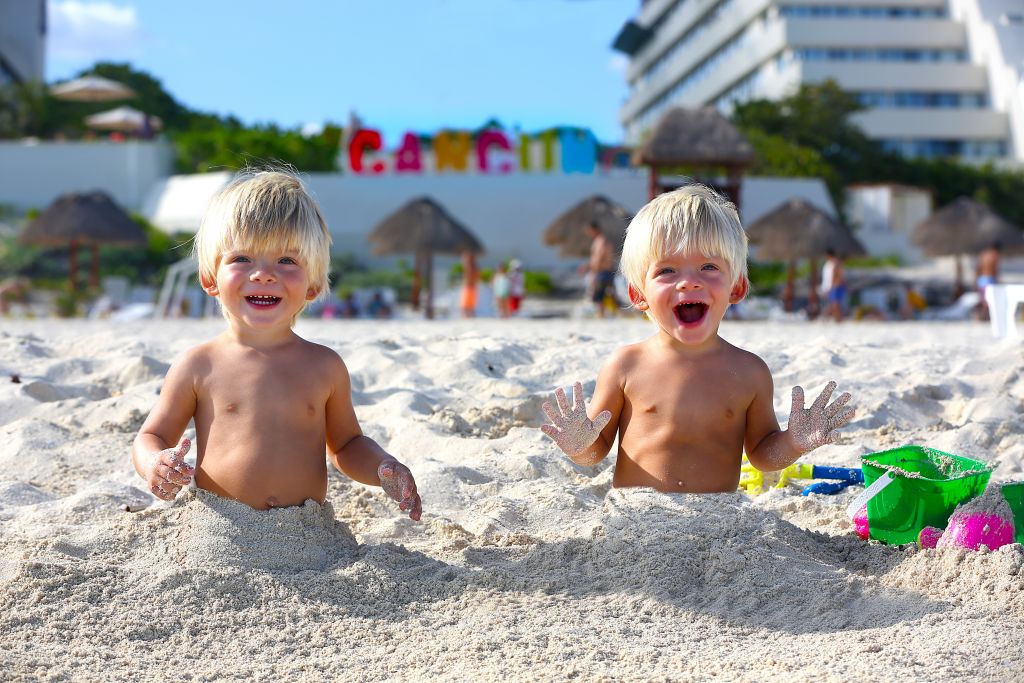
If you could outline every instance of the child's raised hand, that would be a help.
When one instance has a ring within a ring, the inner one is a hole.
[[[162,500],[169,501],[174,499],[178,492],[192,481],[194,470],[184,459],[192,444],[188,438],[184,438],[176,448],[170,448],[152,453],[146,479],[152,493]]]
[[[387,460],[380,464],[377,471],[381,486],[387,495],[399,502],[400,511],[408,511],[410,519],[419,521],[422,514],[422,504],[420,496],[417,491],[416,483],[409,468],[395,460]]]
[[[611,412],[606,410],[597,415],[593,421],[588,418],[581,383],[576,381],[573,388],[575,406],[571,406],[563,389],[558,387],[554,393],[559,408],[556,410],[550,402],[545,402],[541,407],[553,424],[544,424],[539,429],[554,440],[561,450],[571,457],[578,455],[593,445],[611,418]]]
[[[792,389],[792,406],[788,426],[788,430],[800,451],[805,453],[827,443],[833,442],[836,437],[835,430],[849,422],[855,414],[855,409],[851,407],[842,409],[851,398],[851,394],[847,391],[830,404],[828,402],[837,385],[835,381],[830,381],[810,407],[805,409],[804,404],[805,399],[802,387],[797,386]]]

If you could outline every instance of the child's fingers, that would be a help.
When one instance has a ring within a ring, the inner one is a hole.
[[[556,400],[560,409],[565,416],[571,413],[571,407],[564,390],[560,387],[556,389],[555,394]]]
[[[422,502],[421,497],[417,494],[414,501],[412,508],[409,514],[410,518],[415,521],[420,521],[422,514]]]
[[[607,425],[611,418],[611,411],[605,410],[598,414],[593,420],[593,424],[597,431],[601,431]]]
[[[825,409],[826,416],[830,418],[837,414],[844,405],[851,399],[852,395],[848,392],[844,392],[840,397]]]
[[[829,381],[812,405],[810,410],[823,411],[828,402],[837,385],[835,381]]]
[[[804,391],[801,386],[798,385],[793,387],[792,392],[791,417],[797,414],[804,409],[805,400]]]
[[[542,403],[542,409],[548,418],[554,425],[558,425],[562,422],[563,418],[562,414],[555,410],[554,406],[549,402]]]
[[[543,424],[545,425],[541,425],[540,429],[543,433],[552,438],[557,440],[560,431],[553,425]]]
[[[585,402],[582,385],[580,382],[576,382],[573,389],[574,405],[575,409],[580,410],[585,406]]]
[[[843,426],[849,422],[855,416],[856,409],[851,407],[852,408],[848,408],[838,415],[828,420],[829,429],[833,430]]]
[[[183,460],[185,455],[187,454],[189,450],[191,445],[191,441],[187,438],[183,438],[174,453],[177,458]]]

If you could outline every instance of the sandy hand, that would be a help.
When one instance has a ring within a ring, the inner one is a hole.
[[[188,438],[184,438],[176,448],[169,448],[153,453],[151,459],[151,465],[146,479],[152,493],[162,500],[170,501],[174,499],[178,492],[192,481],[194,470],[184,459],[192,444]]]
[[[804,408],[805,397],[802,387],[797,386],[792,389],[792,405],[788,428],[790,435],[801,452],[805,453],[822,445],[833,442],[837,435],[836,430],[850,421],[856,412],[853,407],[843,408],[851,398],[851,394],[847,391],[830,404],[828,402],[837,385],[834,381],[830,381],[810,407]]]
[[[545,402],[541,407],[553,424],[544,424],[540,428],[545,434],[552,438],[562,451],[571,457],[578,455],[593,445],[611,418],[611,412],[606,410],[597,415],[593,421],[588,418],[581,383],[577,381],[574,385],[574,406],[571,406],[563,389],[556,389],[555,394],[558,410],[554,408],[550,402]]]
[[[422,502],[417,490],[416,484],[412,474],[408,467],[394,460],[387,460],[380,465],[377,472],[382,487],[386,494],[399,503],[400,510],[408,512],[411,519],[418,522],[422,514]]]

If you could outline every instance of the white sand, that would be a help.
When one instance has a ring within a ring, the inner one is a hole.
[[[589,397],[601,362],[615,346],[650,334],[642,321],[422,323],[300,322],[299,333],[339,350],[352,372],[356,409],[364,429],[411,466],[419,481],[426,509],[422,525],[401,517],[379,490],[354,484],[332,470],[328,504],[261,513],[199,492],[183,493],[173,506],[155,502],[131,468],[127,450],[174,355],[221,330],[221,322],[124,324],[0,320],[0,677],[4,680],[525,680],[579,678],[586,680],[850,680],[1009,681],[1024,678],[1024,550],[1019,544],[986,553],[889,547],[857,540],[843,511],[859,488],[828,497],[803,498],[796,487],[749,499],[740,494],[689,496],[610,490],[611,459],[592,471],[572,465],[539,431],[540,405],[553,387],[582,379]],[[814,395],[829,378],[854,394],[859,413],[840,441],[805,458],[817,464],[856,466],[861,454],[912,442],[997,463],[992,481],[1024,479],[1024,355],[1020,343],[992,343],[983,324],[842,324],[726,323],[723,336],[762,355],[775,374],[777,414],[785,421],[794,382]]]

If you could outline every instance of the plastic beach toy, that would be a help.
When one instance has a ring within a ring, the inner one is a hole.
[[[945,531],[934,527],[926,527],[919,533],[918,544],[923,548],[934,548],[953,547],[977,550],[983,545],[991,550],[1014,542],[1015,525],[1010,508],[1003,497],[999,487],[994,487],[982,496],[959,506],[950,518],[948,526]]]
[[[818,494],[833,494],[855,483],[863,483],[864,479],[862,471],[858,468],[821,466],[804,463],[795,463],[780,471],[772,472],[763,472],[753,467],[744,454],[741,466],[741,476],[739,487],[751,495],[758,495],[768,488],[784,488],[790,480],[824,479],[832,481],[820,481],[805,487],[801,495]]]
[[[1003,484],[1001,488],[1003,496],[1012,513],[1014,519],[1015,531],[1014,538],[1017,543],[1024,544],[1024,481],[1019,481]]]
[[[978,496],[983,492],[991,474],[992,466],[984,462],[919,446],[908,445],[895,449],[862,456],[862,466],[866,488],[866,499],[855,501],[850,514],[855,515],[861,505],[866,505],[870,538],[892,544],[915,543],[924,527],[945,528],[958,505]]]

